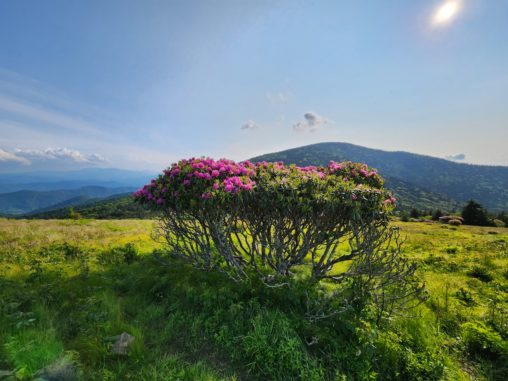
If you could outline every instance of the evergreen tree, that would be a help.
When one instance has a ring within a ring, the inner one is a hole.
[[[439,209],[437,209],[432,215],[432,220],[438,221],[440,217],[444,216],[443,215],[443,212]]]
[[[467,205],[463,208],[462,212],[462,216],[464,220],[464,224],[470,225],[483,226],[490,226],[493,224],[488,217],[488,213],[483,207],[483,206],[473,200],[470,200]]]
[[[410,213],[410,217],[416,219],[420,217],[420,212],[416,209],[413,208]]]

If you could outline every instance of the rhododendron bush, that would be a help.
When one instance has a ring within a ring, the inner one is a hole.
[[[236,281],[257,273],[263,281],[269,283],[292,276],[298,266],[306,265],[311,268],[310,277],[316,282],[326,279],[338,282],[349,281],[361,295],[360,300],[371,300],[385,312],[404,301],[420,300],[425,291],[414,276],[415,266],[402,257],[398,230],[389,226],[389,214],[395,205],[395,200],[383,186],[383,181],[376,171],[363,164],[330,162],[326,167],[305,167],[263,162],[254,164],[248,161],[238,163],[225,159],[193,158],[176,162],[155,179],[134,194],[136,200],[158,211],[160,220],[159,231],[172,255],[184,258],[200,268],[225,272]]]
[[[245,277],[253,271],[265,275],[290,276],[295,266],[309,262],[315,279],[328,278],[338,280],[361,273],[361,263],[374,260],[393,233],[388,226],[388,215],[394,206],[395,200],[383,186],[383,181],[376,171],[362,164],[330,162],[327,167],[305,167],[263,162],[254,164],[247,161],[239,163],[224,159],[216,161],[208,158],[193,158],[175,163],[150,183],[135,193],[135,199],[160,211],[161,232],[172,254],[183,257],[199,267],[224,271],[236,279]],[[340,273],[334,270],[336,263],[350,261],[348,269]]]

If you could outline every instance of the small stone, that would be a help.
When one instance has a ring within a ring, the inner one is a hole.
[[[37,380],[54,381],[75,381],[78,377],[78,372],[73,362],[67,357],[63,357],[40,371],[36,373]]]
[[[130,345],[135,339],[135,337],[125,332],[123,332],[123,333],[116,337],[116,340],[112,348],[112,353],[121,355],[125,355],[128,353]]]

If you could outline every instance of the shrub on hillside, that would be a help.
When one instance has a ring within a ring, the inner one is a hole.
[[[422,213],[416,209],[412,208],[414,209],[411,209],[410,214],[410,218],[417,219],[419,219],[422,215]]]
[[[508,343],[496,332],[481,323],[470,323],[462,324],[462,336],[468,353],[472,356],[476,356],[493,360],[503,359],[508,360]]]
[[[492,221],[489,219],[487,211],[483,207],[483,206],[471,199],[462,211],[462,217],[464,221],[464,224],[468,225],[485,226],[492,226]]]
[[[473,266],[473,268],[467,272],[468,275],[474,278],[476,278],[484,282],[489,282],[493,280],[493,277],[491,273],[486,267],[482,266]]]
[[[416,268],[401,257],[397,230],[389,228],[388,214],[394,207],[395,200],[383,186],[383,180],[376,172],[365,165],[348,162],[342,163],[331,162],[327,167],[305,167],[263,162],[255,164],[248,162],[237,163],[229,160],[197,159],[193,158],[175,163],[156,179],[134,194],[136,199],[160,212],[160,233],[172,253],[189,261],[199,268],[222,270],[236,280],[245,278],[251,273],[257,273],[266,281],[290,277],[300,265],[310,262],[312,278],[316,281],[324,278],[340,282],[348,278],[362,281],[370,296],[383,295],[383,305],[390,306],[395,301],[385,296],[395,294],[397,299],[410,295],[419,294],[423,291],[412,278]],[[338,263],[348,263],[343,272],[333,271]]]
[[[437,209],[432,215],[432,220],[436,221],[440,220],[438,219],[443,216],[443,212],[439,209]]]

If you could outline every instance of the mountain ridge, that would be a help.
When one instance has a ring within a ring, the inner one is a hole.
[[[69,200],[81,198],[95,199],[102,199],[117,194],[124,194],[135,190],[135,187],[127,187],[109,188],[98,186],[88,186],[80,188],[72,189],[42,191],[22,190],[13,192],[0,194],[0,213],[3,215],[20,215],[32,212],[38,210],[47,210],[51,208],[57,208],[64,203]],[[84,199],[81,201],[86,202]]]

